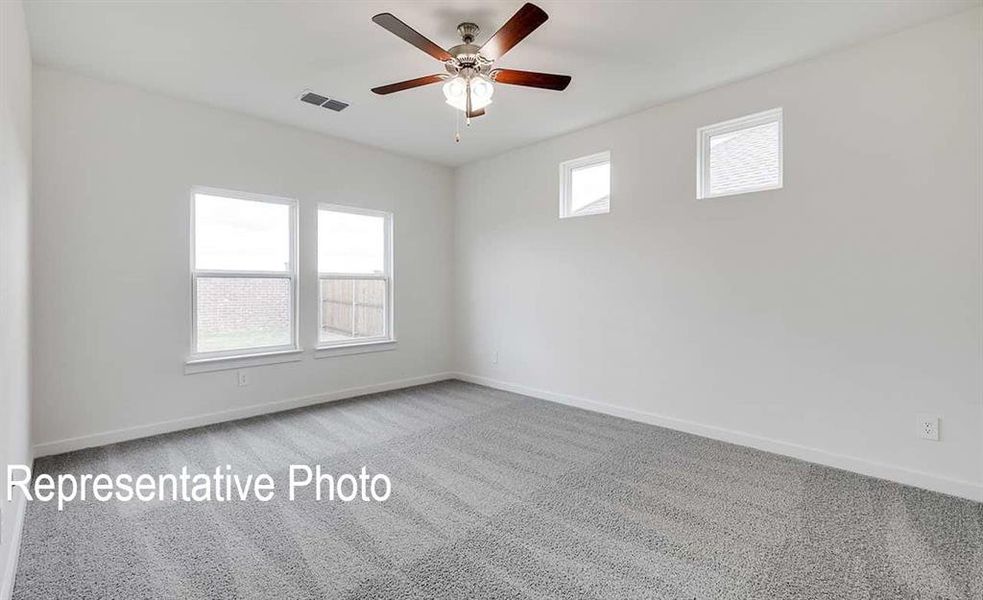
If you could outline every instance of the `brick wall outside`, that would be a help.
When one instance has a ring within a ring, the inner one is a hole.
[[[291,343],[291,296],[289,279],[277,278],[201,278],[197,280],[197,322],[198,352],[209,352],[245,348],[285,345]],[[321,340],[328,340],[364,337],[377,337],[385,334],[385,306],[386,286],[383,280],[321,280]]]
[[[290,344],[291,339],[291,301],[290,280],[281,278],[199,278],[197,295],[198,351],[203,352],[245,347],[255,347]]]

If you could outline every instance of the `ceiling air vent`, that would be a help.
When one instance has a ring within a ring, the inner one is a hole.
[[[342,110],[349,106],[347,103],[342,102],[335,99],[330,99],[321,106],[325,108],[340,112]]]
[[[349,105],[336,99],[332,99],[322,95],[306,90],[302,94],[299,99],[303,102],[311,104],[338,112],[348,107]]]

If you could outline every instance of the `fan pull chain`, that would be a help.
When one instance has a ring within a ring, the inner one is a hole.
[[[460,122],[458,114],[458,111],[454,110],[455,120],[455,142],[458,143],[461,141],[460,130]]]

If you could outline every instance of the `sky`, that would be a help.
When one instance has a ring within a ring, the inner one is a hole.
[[[290,205],[284,204],[228,198],[203,194],[195,194],[195,254],[196,268],[200,270],[239,270],[288,272],[290,268]],[[385,221],[383,217],[338,212],[321,209],[318,213],[318,272],[381,274],[385,267]]]

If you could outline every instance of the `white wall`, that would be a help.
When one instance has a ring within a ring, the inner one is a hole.
[[[232,410],[219,418],[239,416],[250,406],[431,375],[449,370],[452,174],[449,169],[324,136],[69,73],[38,67],[35,71],[35,207],[34,432],[40,453],[193,425],[201,415]],[[315,203],[326,202],[393,211],[395,227],[396,330],[399,347],[393,351],[315,360],[309,352],[301,362],[253,368],[249,387],[236,387],[233,371],[184,375],[184,361],[190,350],[189,231],[189,192],[193,184],[291,197],[300,200],[301,344],[310,351],[316,343],[316,324]],[[190,418],[161,428],[152,424]],[[345,117],[324,111],[324,119]]]
[[[983,499],[983,378],[981,340],[981,10],[976,10],[463,167],[456,178],[456,353],[459,370],[490,382],[570,402],[594,401],[605,410]],[[785,187],[781,190],[706,201],[696,201],[696,128],[780,105],[785,115]],[[612,214],[558,221],[558,162],[604,150],[613,153]],[[942,442],[934,443],[915,438],[916,412],[942,416]]]
[[[6,464],[30,463],[30,347],[29,340],[30,298],[29,261],[30,256],[31,134],[31,59],[21,2],[0,2],[0,490],[6,490]],[[0,495],[0,598],[6,598],[12,586],[13,569],[23,502],[5,503],[6,493]]]

